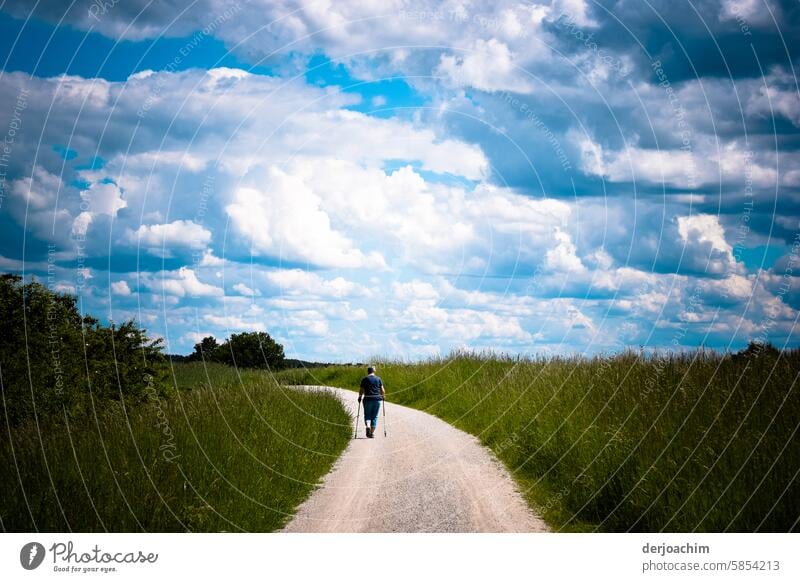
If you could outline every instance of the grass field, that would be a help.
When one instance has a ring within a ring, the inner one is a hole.
[[[39,426],[27,424],[0,439],[0,479],[4,488],[0,501],[0,526],[5,531],[160,532],[181,531],[272,531],[281,527],[296,506],[302,502],[348,444],[351,419],[333,395],[307,393],[283,388],[263,372],[240,371],[221,365],[181,364],[174,366],[178,395],[168,400],[153,397],[148,404],[126,409],[105,409],[96,416],[72,423],[49,421]]]
[[[641,357],[631,353],[611,357],[516,360],[462,354],[417,364],[378,362],[378,372],[387,387],[388,400],[427,411],[476,436],[496,453],[516,478],[531,506],[556,530],[565,531],[800,531],[800,437],[800,397],[796,383],[800,369],[800,352],[781,355],[764,351],[759,357],[730,357],[700,351],[690,354]],[[323,384],[356,389],[364,369],[345,366],[281,372],[280,381],[297,384]]]

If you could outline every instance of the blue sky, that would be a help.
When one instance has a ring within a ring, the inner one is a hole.
[[[82,309],[106,320],[136,319],[174,353],[188,353],[202,336],[268,330],[292,356],[325,361],[363,361],[377,355],[413,359],[469,348],[521,354],[611,352],[629,347],[738,349],[753,339],[797,347],[796,322],[800,307],[800,96],[796,74],[800,12],[795,3],[770,0],[632,3],[617,1],[469,2],[398,0],[377,4],[361,2],[200,0],[184,3],[49,1],[10,0],[0,10],[0,269],[43,279],[55,288],[80,295]]]

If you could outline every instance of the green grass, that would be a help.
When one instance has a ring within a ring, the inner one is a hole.
[[[517,480],[530,505],[557,531],[781,531],[800,531],[800,441],[797,432],[800,421],[800,398],[796,382],[800,368],[798,351],[780,356],[766,352],[759,358],[724,357],[706,352],[648,357],[627,354],[610,357],[516,360],[463,354],[416,364],[383,362],[377,364],[390,401],[427,411],[478,437],[496,453]],[[345,366],[308,370],[290,370],[279,374],[284,383],[324,384],[356,389],[364,370]]]
[[[154,398],[147,404],[125,409],[103,403],[104,410],[89,418],[68,422],[51,419],[39,426],[26,424],[0,439],[0,479],[4,488],[0,501],[0,526],[5,531],[161,532],[184,531],[272,531],[281,527],[345,448],[350,436],[351,419],[335,396],[283,388],[263,372],[238,370],[221,365],[181,364],[174,366],[178,395],[168,400]]]

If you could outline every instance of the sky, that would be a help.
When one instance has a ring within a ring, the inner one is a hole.
[[[81,310],[109,323],[135,319],[171,353],[188,353],[203,336],[265,330],[284,345],[287,356],[319,361],[362,362],[378,356],[412,361],[464,349],[523,355],[611,353],[626,350],[740,349],[752,340],[797,347],[800,298],[800,96],[795,66],[800,54],[800,4],[773,0],[568,0],[528,1],[132,0],[4,0],[0,13],[0,271],[17,273],[78,297]]]

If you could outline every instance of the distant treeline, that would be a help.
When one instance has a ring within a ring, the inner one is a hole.
[[[307,361],[299,359],[285,358],[283,361],[282,369],[289,369],[322,368],[332,366],[345,366],[364,367],[366,364],[358,363],[350,363],[320,362]],[[199,361],[195,352],[189,355],[173,354],[168,354],[167,357],[174,363],[187,363]]]

